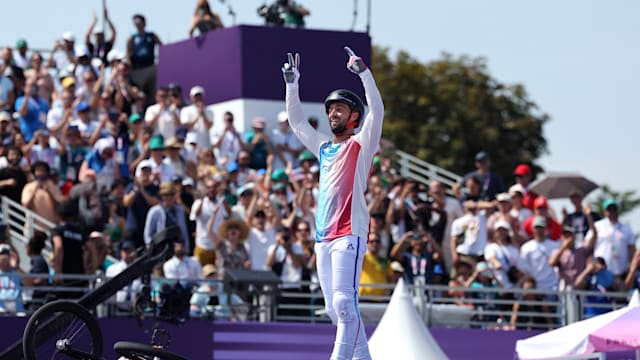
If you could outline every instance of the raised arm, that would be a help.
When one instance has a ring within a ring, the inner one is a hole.
[[[289,124],[293,132],[307,149],[308,149],[319,159],[319,148],[321,143],[329,140],[328,136],[317,131],[305,120],[299,96],[299,81],[300,75],[299,71],[300,61],[299,53],[293,56],[290,52],[288,55],[288,62],[283,65],[282,69],[283,75],[286,85],[286,92],[285,101]]]

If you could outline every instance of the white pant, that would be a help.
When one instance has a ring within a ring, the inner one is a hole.
[[[324,298],[326,311],[333,323],[337,325],[336,338],[330,360],[367,360],[371,359],[369,352],[364,325],[358,309],[358,290],[364,255],[366,251],[366,240],[354,235],[349,235],[331,241],[316,243],[315,250],[317,261],[317,273]]]

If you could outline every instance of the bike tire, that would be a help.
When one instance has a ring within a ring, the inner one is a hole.
[[[89,332],[91,340],[91,350],[89,353],[92,357],[97,359],[102,358],[103,350],[103,337],[98,323],[94,316],[86,309],[78,303],[66,300],[58,300],[44,305],[34,312],[28,321],[23,334],[23,351],[25,360],[37,360],[40,358],[36,352],[36,348],[40,346],[56,334],[60,330],[62,330],[72,322],[74,316],[83,322]],[[56,351],[54,346],[52,353]]]
[[[131,360],[151,360],[155,358],[158,358],[162,360],[190,360],[187,358],[164,349],[149,346],[151,345],[125,341],[115,342],[113,349],[116,353]]]

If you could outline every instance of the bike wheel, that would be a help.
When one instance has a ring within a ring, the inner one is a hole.
[[[187,358],[163,349],[144,344],[125,341],[121,341],[114,344],[114,351],[119,355],[127,358],[131,360],[150,360],[154,359],[167,360],[188,360]]]
[[[81,359],[102,359],[103,345],[102,333],[96,320],[91,313],[82,306],[74,302],[63,300],[59,300],[46,304],[35,311],[27,323],[23,336],[23,350],[25,360],[52,359],[72,358]],[[64,351],[58,350],[65,344]]]

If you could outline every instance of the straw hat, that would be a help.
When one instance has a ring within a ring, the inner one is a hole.
[[[249,234],[249,229],[245,222],[239,219],[229,219],[223,222],[218,231],[219,236],[225,239],[227,239],[228,228],[231,226],[238,226],[240,229],[240,237],[239,237],[242,241],[246,240]]]

